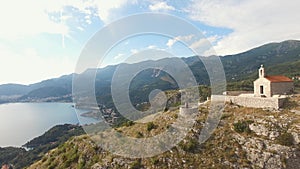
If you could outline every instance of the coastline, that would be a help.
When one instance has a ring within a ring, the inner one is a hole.
[[[13,146],[14,147],[21,147],[24,143],[33,138],[42,134],[47,131],[52,127],[57,126],[55,125],[70,124],[83,126],[86,124],[92,124],[98,122],[99,120],[93,118],[81,116],[81,114],[88,112],[88,110],[82,110],[84,109],[77,110],[72,102],[11,102],[9,103],[1,104],[0,109],[1,121],[0,119],[1,126],[1,133],[3,138],[1,142],[1,147]],[[14,136],[14,133],[18,134],[18,136]]]

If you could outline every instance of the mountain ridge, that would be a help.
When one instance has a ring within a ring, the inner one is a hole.
[[[267,69],[272,67],[271,74],[276,65],[287,63],[292,63],[298,61],[300,57],[300,41],[296,40],[288,40],[278,43],[269,43],[235,55],[218,56],[222,62],[226,75],[227,82],[233,82],[250,79],[253,80],[253,79],[258,67],[263,63]],[[12,102],[25,101],[35,101],[41,99],[45,99],[45,95],[41,94],[42,92],[48,93],[46,89],[53,88],[57,88],[57,91],[54,90],[48,94],[50,102],[52,97],[57,97],[66,98],[65,101],[71,101],[72,85],[73,74],[64,75],[57,78],[49,79],[41,81],[41,82],[28,85],[14,84],[6,84],[0,85],[0,101]],[[95,82],[97,91],[96,90],[97,96],[102,95],[108,95],[110,94],[104,91],[110,88],[112,77],[116,69],[120,65],[112,65],[102,68],[96,69],[97,70]],[[192,56],[190,57],[180,58],[188,65],[194,74],[199,85],[209,85],[209,78],[205,68],[198,56]],[[176,58],[166,58],[154,61],[151,60],[138,63],[128,64],[121,64],[130,67],[138,66],[142,64],[159,63],[166,62],[170,64],[174,62]],[[151,84],[156,84],[161,83],[160,86],[155,86],[165,89],[175,89],[171,83],[162,83],[160,79],[167,79],[163,77],[167,74],[162,75],[152,81]],[[143,77],[143,74],[136,78],[142,81],[150,77],[153,70],[149,70]],[[90,72],[94,72],[94,69],[88,69],[82,73],[89,76]],[[137,86],[141,91],[146,84],[139,81],[140,86]],[[296,74],[300,74],[300,72],[296,72],[288,75],[292,76]],[[61,90],[65,90],[67,92],[61,92]],[[149,88],[150,91],[154,86]],[[35,100],[31,99],[35,97]],[[140,100],[146,100],[144,98]]]

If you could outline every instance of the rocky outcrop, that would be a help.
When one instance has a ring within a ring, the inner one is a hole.
[[[279,169],[283,168],[287,165],[284,162],[285,160],[295,156],[295,153],[294,153],[296,149],[290,147],[284,146],[277,144],[275,144],[270,141],[255,137],[249,138],[243,136],[238,134],[234,135],[234,137],[239,143],[242,147],[242,148],[247,154],[247,158],[251,163],[260,168]]]

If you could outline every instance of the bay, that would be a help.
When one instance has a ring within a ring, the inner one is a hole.
[[[94,118],[83,117],[79,115],[89,110],[81,110],[77,109],[75,112],[75,107],[72,107],[72,103],[10,103],[8,104],[0,104],[0,147],[14,146],[19,147],[23,145],[28,141],[36,137],[41,135],[54,126],[60,124],[88,124],[98,122]],[[76,111],[79,114],[77,117]]]

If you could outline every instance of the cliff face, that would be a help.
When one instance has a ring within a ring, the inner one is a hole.
[[[197,139],[208,114],[207,105],[199,107],[200,112],[195,120],[195,124],[186,137],[177,146],[162,154],[150,158],[134,159],[126,158],[111,154],[95,144],[87,135],[78,136],[71,139],[55,149],[46,154],[42,159],[28,168],[92,168],[96,169],[109,168],[268,168],[272,169],[281,168],[299,168],[300,162],[300,96],[296,96],[290,98],[284,109],[278,111],[240,107],[236,105],[227,104],[218,127],[207,141],[202,144],[197,143]],[[121,127],[116,129],[126,135],[134,137],[150,137],[158,134],[162,132],[172,123],[178,118],[178,110],[169,110],[152,117],[154,127],[149,130],[149,123],[135,123],[131,125]]]

